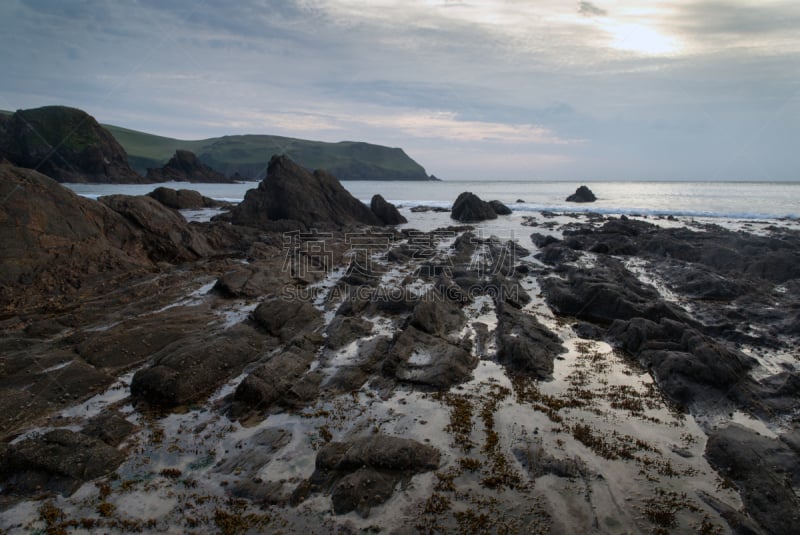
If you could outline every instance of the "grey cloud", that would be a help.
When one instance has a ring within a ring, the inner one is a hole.
[[[675,20],[677,26],[687,31],[695,32],[699,35],[720,34],[741,35],[764,34],[775,32],[790,31],[796,33],[800,25],[800,4],[794,1],[737,5],[729,2],[709,1],[700,1],[681,5]]]
[[[587,1],[580,1],[578,9],[579,13],[586,16],[603,16],[607,15],[607,11],[596,6],[592,3]]]

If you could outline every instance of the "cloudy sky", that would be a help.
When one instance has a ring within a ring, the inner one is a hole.
[[[444,179],[685,180],[800,180],[800,3],[795,0],[657,1],[597,0],[592,2],[561,0],[241,0],[234,5],[220,1],[1,0],[0,7],[0,108],[12,110],[50,104],[69,105],[85,109],[100,121],[173,137],[195,139],[235,133],[264,133],[329,141],[358,140],[401,147],[430,172]]]

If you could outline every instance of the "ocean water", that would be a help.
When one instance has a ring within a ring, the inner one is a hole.
[[[593,182],[587,184],[599,199],[595,203],[585,204],[566,203],[565,199],[581,184],[574,182],[538,181],[449,181],[433,182],[399,181],[346,181],[342,184],[356,197],[367,203],[374,194],[378,193],[391,202],[405,208],[420,205],[429,205],[449,208],[462,191],[471,191],[485,200],[497,199],[509,205],[512,210],[519,213],[547,210],[562,212],[583,212],[588,211],[611,214],[665,215],[722,218],[753,219],[800,218],[800,182],[783,183],[725,182]],[[134,185],[86,184],[65,184],[79,194],[91,198],[115,193],[144,194],[159,186],[194,189],[211,198],[237,202],[242,200],[246,191],[257,186],[256,181],[236,184],[201,184],[175,183]]]

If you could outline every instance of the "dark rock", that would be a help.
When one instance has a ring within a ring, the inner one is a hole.
[[[461,222],[475,222],[497,218],[497,214],[490,203],[482,200],[476,195],[470,192],[463,192],[458,197],[454,203],[451,212],[451,218]]]
[[[731,424],[710,434],[705,455],[711,465],[723,476],[733,481],[739,489],[747,512],[767,533],[782,534],[793,534],[800,523],[800,500],[793,490],[800,484],[800,456],[778,439],[768,438],[737,424]]]
[[[307,301],[295,300],[286,300],[282,298],[273,298],[259,304],[252,314],[254,320],[271,335],[279,338],[284,341],[288,341],[302,331],[308,332],[320,328],[323,322],[322,313]]]
[[[294,395],[292,391],[302,379],[307,370],[316,357],[317,345],[300,335],[286,347],[278,350],[263,364],[254,369],[239,385],[233,395],[234,404],[231,413],[234,418],[242,417],[252,410],[266,411],[274,404],[279,403],[283,406],[302,405],[308,396],[304,395],[300,396]],[[318,398],[319,390],[317,382],[315,393]]]
[[[331,500],[334,514],[344,514],[355,510],[364,518],[368,517],[371,507],[382,504],[390,498],[393,493],[397,480],[393,475],[383,473],[373,469],[363,467],[344,476],[336,482],[331,491]]]
[[[565,279],[554,277],[548,277],[541,280],[542,289],[548,303],[558,314],[606,325],[617,319],[629,319],[641,317],[657,321],[662,318],[670,318],[692,323],[691,319],[681,309],[662,300],[654,287],[642,283],[617,260],[600,257],[594,267],[585,269],[569,269]]]
[[[372,323],[362,318],[342,316],[343,315],[336,315],[329,324],[326,330],[327,335],[326,344],[329,348],[336,349],[343,347],[350,343],[371,333],[373,327]]]
[[[567,197],[565,201],[569,202],[584,203],[588,203],[596,201],[596,197],[592,191],[586,186],[582,185],[577,189],[575,193]]]
[[[171,159],[162,168],[149,168],[147,171],[147,180],[153,182],[183,182],[206,183],[235,183],[234,179],[226,177],[223,173],[218,172],[199,160],[191,151],[178,149]]]
[[[301,485],[293,497],[294,504],[300,502],[310,492],[324,492],[330,488],[333,508],[336,514],[343,514],[355,510],[363,517],[368,517],[371,508],[388,500],[399,483],[406,483],[413,475],[437,469],[440,463],[440,452],[433,447],[408,439],[383,435],[376,435],[347,442],[331,442],[317,452],[315,472],[305,485]]]
[[[466,321],[466,317],[458,306],[443,295],[434,291],[427,294],[417,303],[409,320],[409,324],[427,333],[445,339],[448,335],[455,334],[455,339],[460,338],[457,331],[461,329]]]
[[[497,215],[512,215],[512,210],[506,205],[498,200],[492,200],[488,202]]]
[[[282,291],[294,282],[287,272],[281,271],[276,272],[273,266],[255,264],[234,266],[220,277],[215,284],[214,290],[226,297],[277,297],[282,294]]]
[[[4,222],[0,227],[0,308],[7,315],[16,307],[28,307],[45,302],[50,306],[74,298],[79,290],[86,291],[87,285],[121,273],[144,272],[154,267],[140,239],[142,233],[119,214],[97,202],[78,196],[53,180],[35,171],[9,166],[0,166],[0,221]]]
[[[605,330],[593,324],[585,322],[580,322],[573,325],[572,328],[576,335],[581,338],[593,340],[602,340],[606,335]]]
[[[8,447],[0,460],[0,477],[3,481],[2,493],[20,496],[35,496],[47,491],[69,496],[84,483],[107,474],[114,470],[126,458],[123,453],[101,441],[83,434],[64,429],[57,429],[40,436],[29,438]]]
[[[224,203],[204,196],[195,190],[181,189],[176,190],[171,188],[163,187],[159,187],[146,195],[153,198],[167,207],[180,210],[185,209],[195,209],[212,208],[221,206],[225,206],[229,203]]]
[[[477,358],[471,355],[469,351],[457,345],[409,326],[396,338],[390,352],[383,365],[383,373],[402,382],[409,383],[438,390],[445,390],[470,379],[473,368],[477,365]]]
[[[270,162],[266,178],[260,183],[257,189],[247,190],[244,201],[232,210],[232,223],[262,228],[271,221],[280,220],[296,220],[309,227],[339,227],[350,224],[380,225],[382,223],[369,208],[351,195],[339,182],[336,178],[324,171],[318,170],[312,174],[285,156],[274,156]]]
[[[498,318],[497,339],[497,361],[506,366],[514,373],[519,373],[546,380],[552,376],[555,357],[566,351],[557,335],[539,323],[535,317],[519,310],[499,300],[496,305]]]
[[[538,233],[533,233],[530,237],[532,242],[539,248],[543,248],[552,244],[560,242],[559,239],[551,235],[545,235]]]
[[[388,202],[380,195],[376,194],[371,198],[370,209],[384,225],[397,225],[407,223],[407,219],[402,215],[394,205]]]
[[[135,373],[131,383],[131,394],[134,398],[156,406],[171,407],[192,403],[203,399],[228,380],[242,372],[245,366],[258,358],[264,342],[252,328],[245,325],[240,324],[220,332],[212,332],[194,339],[184,339],[182,344],[169,346],[155,355],[151,366]]]
[[[237,442],[234,450],[238,453],[227,458],[214,470],[225,475],[242,473],[246,475],[255,475],[268,463],[272,460],[275,454],[291,442],[293,435],[290,430],[270,427],[256,433],[251,437]]]
[[[524,199],[518,198],[515,202],[519,204],[527,202]]]
[[[176,263],[192,260],[212,254],[213,250],[204,236],[189,225],[180,214],[166,207],[157,201],[147,196],[112,195],[100,197],[98,201],[123,216],[139,231],[140,239],[152,260]]]
[[[146,183],[151,181],[138,175],[129,165],[127,154],[114,137],[91,116],[81,110],[60,106],[45,107],[18,111],[0,123],[0,156],[17,166],[34,169],[60,182],[77,183]]]
[[[748,370],[756,364],[755,360],[718,342],[679,322],[665,318],[657,322],[641,318],[635,318],[629,321],[616,321],[609,327],[608,337],[625,350],[635,356],[646,366],[652,369],[659,386],[674,401],[685,404],[707,401],[717,401],[747,376]]]
[[[415,206],[409,209],[412,213],[422,213],[431,212],[444,213],[452,211],[448,208],[433,206],[422,205],[420,206]]]
[[[52,410],[56,405],[52,404],[41,398],[29,392],[15,388],[0,388],[0,437],[4,437],[13,431],[23,426],[28,425],[38,417]]]
[[[100,440],[111,446],[116,447],[132,433],[136,427],[126,419],[118,412],[113,410],[104,412],[90,420],[81,432],[86,435]]]

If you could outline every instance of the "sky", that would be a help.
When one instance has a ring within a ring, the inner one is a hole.
[[[399,147],[433,174],[445,180],[707,180],[800,181],[800,1],[764,0],[691,1],[447,0],[241,0],[235,3],[216,1],[1,0],[0,11],[0,109],[14,110],[56,104],[82,108],[102,122],[171,137],[197,139],[230,134],[257,133],[327,141],[355,140]]]

